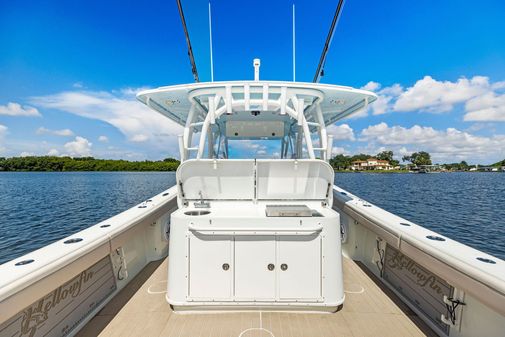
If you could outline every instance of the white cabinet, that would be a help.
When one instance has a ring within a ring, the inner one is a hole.
[[[279,300],[317,300],[321,298],[321,236],[316,234],[315,235],[299,236],[279,236],[277,247],[277,265],[279,289]]]
[[[188,258],[189,266],[189,282],[188,297],[192,300],[230,300],[232,296],[233,276],[233,236],[189,234],[189,254]]]
[[[235,236],[235,300],[254,301],[271,300],[275,299],[275,288],[276,272],[275,268],[276,258],[276,245],[275,236]]]
[[[321,290],[321,265],[322,261],[321,248],[321,238],[320,233],[309,235],[204,235],[194,233],[189,235],[189,256],[188,260],[189,280],[189,293],[188,300],[193,301],[239,301],[243,302],[302,301],[318,301],[322,299]]]

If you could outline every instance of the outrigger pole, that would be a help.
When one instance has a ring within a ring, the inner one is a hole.
[[[324,77],[324,67],[326,59],[327,54],[332,41],[336,26],[338,22],[339,17],[344,4],[344,0],[339,0],[332,22],[330,28],[319,62],[313,81],[314,83],[318,83],[323,75]]]
[[[189,56],[192,68],[192,72],[195,82],[199,82],[199,78],[193,53],[191,44],[189,36],[183,11],[181,2],[180,0],[176,0],[177,2],[178,7],[180,16],[184,31],[188,49],[188,56]]]

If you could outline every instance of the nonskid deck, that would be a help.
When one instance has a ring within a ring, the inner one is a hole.
[[[273,336],[278,337],[315,336],[397,336],[401,337],[414,336],[437,336],[434,332],[428,327],[392,293],[375,282],[375,278],[357,263],[344,257],[344,284],[346,299],[342,309],[334,314],[267,312],[258,311],[242,312],[184,314],[174,313],[165,299],[168,259],[151,263],[136,277],[83,328],[77,336],[126,337],[142,336],[147,337],[191,336],[212,337],[228,336],[232,337]]]

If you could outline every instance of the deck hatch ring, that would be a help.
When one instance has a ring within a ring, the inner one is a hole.
[[[101,225],[100,228],[106,228],[112,226],[109,224],[103,224],[105,225]]]
[[[71,244],[83,241],[83,239],[81,238],[71,238],[73,239],[69,239],[65,241],[64,240],[64,244]]]
[[[23,260],[19,262],[15,263],[15,266],[21,266],[29,264],[35,261],[32,259],[26,259],[28,260]]]
[[[431,235],[429,235],[425,237],[431,240],[438,241],[443,242],[441,241],[445,241],[445,239],[439,236]]]
[[[481,257],[477,257],[476,259],[482,262],[492,264],[496,264],[496,261],[486,258]]]
[[[412,226],[410,224],[403,222],[398,223],[403,226]]]

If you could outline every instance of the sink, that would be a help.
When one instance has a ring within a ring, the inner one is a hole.
[[[193,211],[188,211],[184,212],[185,215],[192,216],[196,216],[207,215],[211,213],[210,211],[206,210],[191,210]]]

